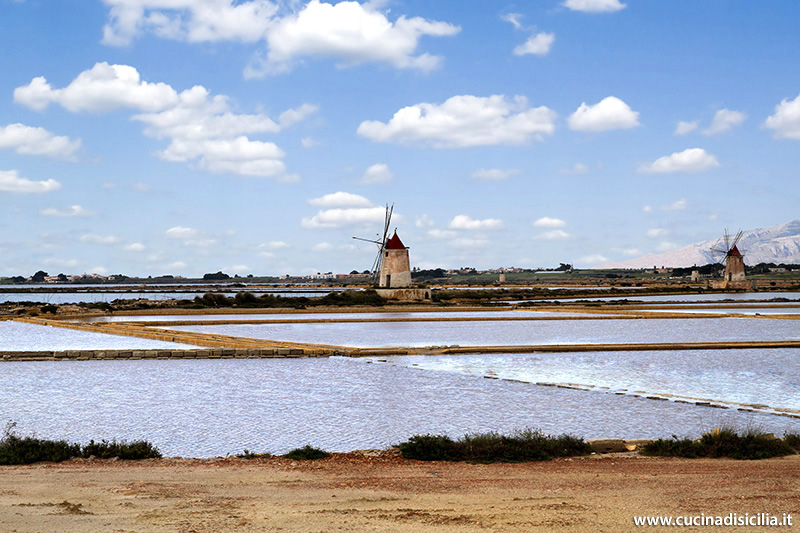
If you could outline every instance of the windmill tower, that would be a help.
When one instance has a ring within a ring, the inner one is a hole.
[[[711,248],[712,257],[719,263],[725,266],[723,278],[723,282],[715,284],[715,288],[750,288],[753,284],[748,284],[745,279],[745,273],[744,256],[740,251],[737,246],[742,237],[742,233],[741,229],[732,239],[726,228],[723,235]]]
[[[378,247],[378,253],[373,263],[372,272],[373,283],[377,283],[379,287],[387,289],[406,288],[411,287],[411,273],[408,249],[402,242],[395,231],[391,238],[387,239],[393,211],[393,204],[390,208],[387,203],[383,234],[382,238],[374,240],[352,237],[356,239],[375,243]]]

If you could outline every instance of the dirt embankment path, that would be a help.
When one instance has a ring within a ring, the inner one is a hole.
[[[212,460],[170,459],[135,462],[81,461],[0,468],[0,532],[161,532],[352,531],[641,531],[672,531],[676,528],[636,528],[633,523],[634,515],[663,515],[678,516],[770,513],[780,516],[790,512],[800,522],[800,456],[760,461],[692,460],[615,456],[576,458],[540,463],[484,465],[407,461],[385,452],[376,457],[340,453],[322,461],[294,462],[280,458],[258,460],[220,459]],[[768,528],[741,527],[725,531],[754,531]],[[689,532],[707,528],[680,528]]]

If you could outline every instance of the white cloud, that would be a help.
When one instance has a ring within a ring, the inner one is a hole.
[[[608,262],[608,258],[600,254],[592,254],[580,257],[578,261],[579,264],[585,264],[592,265],[604,263]]]
[[[334,249],[334,246],[330,243],[326,242],[322,242],[313,246],[312,250],[318,252],[328,252]]]
[[[17,170],[4,171],[0,170],[0,192],[8,192],[25,194],[32,193],[45,193],[58,190],[62,187],[57,181],[50,179],[43,181],[34,181],[19,177]]]
[[[392,142],[405,144],[426,143],[436,148],[457,148],[498,145],[517,145],[526,143],[532,138],[538,140],[554,132],[556,113],[546,107],[530,108],[526,98],[517,96],[509,102],[503,95],[480,97],[468,95],[452,96],[441,105],[421,103],[398,110],[389,122],[365,121],[360,124],[357,131],[359,135],[377,142]]]
[[[746,114],[738,111],[734,111],[727,109],[722,109],[716,112],[711,124],[708,128],[701,132],[705,135],[714,135],[726,132],[742,123],[747,118]]]
[[[14,90],[14,101],[18,103],[39,111],[44,110],[51,102],[56,103],[73,112],[91,112],[96,113],[122,108],[129,108],[153,112],[165,109],[178,103],[178,95],[174,89],[167,84],[143,82],[136,68],[125,65],[112,65],[103,62],[95,64],[92,69],[82,72],[64,89],[53,89],[44,77],[36,77],[26,86],[19,87]]]
[[[308,204],[315,206],[329,208],[354,208],[375,207],[366,197],[355,194],[339,191],[339,192],[327,194],[321,197],[309,199]]]
[[[533,224],[534,227],[543,228],[561,228],[566,226],[566,222],[560,219],[548,217],[543,217],[536,220]]]
[[[179,271],[184,269],[188,266],[185,262],[181,261],[177,261],[167,264],[166,266],[167,268],[174,271]]]
[[[608,96],[595,105],[589,105],[584,102],[578,108],[568,119],[568,125],[573,130],[587,132],[599,132],[611,130],[633,128],[639,126],[638,117],[639,113],[634,111],[622,100],[613,96]]]
[[[518,56],[527,55],[536,55],[543,56],[548,54],[555,39],[555,34],[552,33],[541,32],[532,36],[524,43],[514,48],[513,54]]]
[[[641,255],[641,251],[639,249],[635,248],[630,248],[628,249],[624,249],[623,248],[622,253],[627,256],[633,257]]]
[[[435,225],[433,219],[426,214],[421,215],[423,216],[418,217],[415,221],[415,227],[420,228],[430,228]]]
[[[653,210],[652,206],[648,205],[644,205],[642,209],[642,212],[647,213],[651,213]]]
[[[180,240],[193,239],[197,238],[199,235],[199,231],[193,228],[179,226],[175,226],[165,231],[165,236],[171,239],[176,239]]]
[[[678,247],[677,246],[677,245],[673,243],[664,241],[658,244],[656,248],[656,251],[661,253],[673,250]]]
[[[289,248],[289,246],[286,242],[282,241],[270,241],[272,242],[262,244],[258,247],[262,249],[272,250],[276,250]]]
[[[669,234],[668,230],[661,228],[655,228],[647,230],[646,235],[649,238],[658,238],[663,237]]]
[[[666,211],[682,211],[688,209],[688,201],[684,198],[677,201],[662,208]]]
[[[80,149],[82,143],[80,139],[73,140],[65,136],[57,136],[42,128],[27,126],[19,123],[15,123],[4,127],[0,126],[0,149],[14,149],[16,153],[23,155],[42,155],[50,157],[74,161],[76,152]]]
[[[427,233],[428,236],[434,239],[454,239],[458,237],[459,233],[455,231],[450,230],[430,229]]]
[[[40,214],[44,216],[65,217],[82,217],[91,216],[93,213],[84,209],[78,205],[74,205],[64,208],[47,208],[40,211]]]
[[[576,175],[585,174],[589,172],[589,168],[587,165],[580,163],[576,163],[573,167],[567,168],[563,168],[559,170],[559,173],[563,175]]]
[[[579,11],[589,13],[602,13],[615,12],[623,9],[627,6],[618,0],[565,0],[563,5],[569,9],[575,11]]]
[[[105,4],[110,6],[109,21],[104,27],[103,43],[108,45],[123,46],[128,45],[141,32],[151,32],[163,38],[195,42],[211,42],[223,40],[234,40],[246,42],[254,42],[264,38],[265,33],[273,22],[277,9],[277,3],[267,0],[255,0],[238,2],[234,6],[232,0],[102,0]]]
[[[490,230],[503,228],[503,224],[501,220],[492,218],[481,220],[476,220],[466,215],[456,215],[451,221],[448,226],[450,229],[465,230],[483,230],[488,229]]]
[[[241,264],[237,265],[233,265],[224,267],[222,271],[227,273],[243,275],[251,272],[253,270],[249,266]]]
[[[56,258],[52,257],[44,259],[43,263],[47,266],[54,266],[60,268],[74,268],[80,265],[79,261],[75,259],[68,259]]]
[[[283,181],[296,181],[298,176],[287,174],[283,159],[286,155],[275,143],[249,139],[248,135],[278,132],[306,118],[317,111],[317,106],[306,104],[283,112],[276,121],[263,114],[235,114],[227,96],[212,95],[203,86],[196,86],[179,93],[168,84],[143,82],[136,68],[125,65],[112,65],[97,63],[92,69],[82,72],[65,89],[53,89],[44,78],[35,78],[29,85],[15,89],[15,101],[41,111],[52,101],[73,112],[100,112],[123,108],[129,108],[139,111],[131,118],[145,124],[144,135],[159,139],[168,139],[171,143],[157,155],[167,161],[184,162],[197,161],[200,169],[213,173],[231,173],[247,176],[274,177]]]
[[[697,129],[698,127],[698,121],[689,122],[683,121],[679,121],[677,125],[675,130],[674,135],[678,136],[682,136],[687,134]]]
[[[339,66],[348,66],[371,62],[387,64],[396,68],[429,71],[438,67],[442,58],[425,53],[415,55],[420,38],[424,36],[452,36],[461,31],[459,27],[447,23],[427,20],[420,17],[407,18],[402,15],[393,22],[368,3],[360,4],[354,1],[345,1],[334,4],[311,0],[298,12],[281,18],[268,30],[267,37],[267,57],[247,68],[245,77],[255,77],[289,71],[300,57],[331,57],[339,60]]]
[[[127,245],[122,248],[126,251],[131,252],[141,252],[146,250],[145,244],[144,246],[142,243],[132,243]]]
[[[675,172],[690,173],[694,173],[699,172],[720,166],[715,156],[708,153],[703,149],[698,148],[694,148],[671,154],[670,156],[664,156],[649,164],[643,165],[639,167],[639,172],[644,173],[671,173]]]
[[[80,237],[80,241],[85,243],[103,245],[110,245],[119,242],[119,237],[112,235],[108,235],[86,234]]]
[[[388,165],[380,163],[369,166],[362,177],[360,182],[363,184],[388,183],[394,178],[393,174]]]
[[[487,169],[481,168],[474,171],[470,174],[471,178],[484,181],[497,181],[504,180],[521,172],[517,169]]]
[[[535,237],[536,239],[543,240],[554,241],[571,239],[572,235],[564,230],[554,229],[540,234]]]
[[[521,19],[523,18],[523,15],[518,13],[511,13],[500,16],[501,20],[511,23],[515,29],[522,29]]]
[[[767,118],[764,124],[765,127],[774,130],[774,137],[780,139],[785,139],[800,140],[800,95],[793,100],[783,99],[775,108],[775,113]]]
[[[327,228],[337,228],[351,225],[366,224],[375,225],[375,227],[382,227],[385,217],[385,209],[382,207],[364,207],[362,208],[335,208],[319,211],[315,216],[301,219],[301,226],[308,229]]]
[[[489,240],[481,238],[458,238],[447,243],[454,248],[461,249],[469,249],[484,248],[490,245],[491,243]]]

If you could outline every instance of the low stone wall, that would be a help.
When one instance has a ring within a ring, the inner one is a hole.
[[[217,349],[177,350],[74,350],[54,351],[0,351],[0,361],[12,362],[17,361],[110,360],[167,359],[210,359],[225,358],[229,359],[240,358],[283,358],[324,357],[330,355],[338,355],[335,351],[329,354],[309,353],[301,349],[287,348],[263,349],[249,349],[215,348]]]

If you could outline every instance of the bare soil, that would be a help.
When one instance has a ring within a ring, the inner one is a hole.
[[[480,465],[459,463],[409,461],[387,451],[339,454],[317,461],[291,461],[281,458],[244,460],[235,458],[128,461],[75,460],[63,463],[0,467],[0,532],[205,532],[318,531],[557,531],[561,532],[663,530],[667,528],[635,528],[634,515],[719,515],[753,513],[791,514],[800,522],[800,455],[760,461],[650,458],[627,454],[598,455],[537,463]],[[726,531],[750,531],[754,528],[726,528]]]

